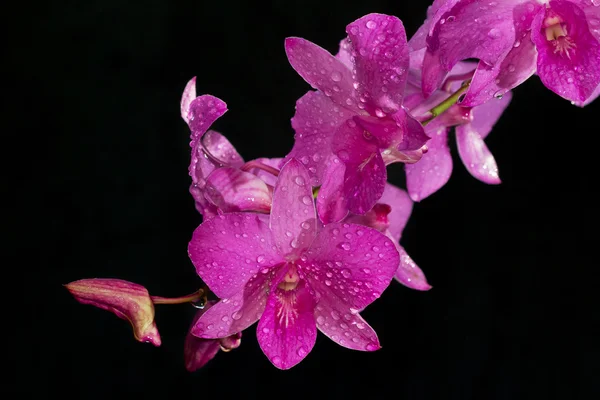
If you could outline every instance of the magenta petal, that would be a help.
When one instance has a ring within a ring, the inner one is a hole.
[[[190,115],[189,116],[190,106],[191,102],[196,98],[196,77],[193,77],[186,85],[184,89],[180,103],[181,116],[187,124],[189,123]]]
[[[452,170],[452,159],[447,141],[447,129],[444,127],[440,127],[435,131],[429,133],[433,136],[427,145],[428,150],[417,163],[405,165],[407,188],[412,200],[416,201],[420,201],[434,193],[446,184],[450,177]]]
[[[319,191],[317,199],[317,208],[319,218],[323,224],[327,224],[340,221],[348,214],[348,207],[344,191],[344,187],[345,165],[336,158],[334,162],[330,163],[329,167],[325,175],[323,183]]]
[[[214,293],[221,298],[227,298],[241,292],[249,278],[265,267],[271,267],[284,262],[275,248],[268,222],[267,216],[249,213],[231,213],[218,216],[205,221],[194,231],[193,236],[188,246],[188,254],[198,274]]]
[[[478,132],[482,139],[485,139],[510,103],[512,96],[512,92],[508,92],[501,98],[497,99],[493,99],[483,104],[472,109],[472,121],[470,124],[472,129]]]
[[[348,223],[363,225],[375,229],[380,232],[386,232],[389,227],[388,215],[391,211],[391,206],[387,204],[377,203],[372,209],[363,215],[350,214],[343,222]]]
[[[202,142],[205,149],[216,159],[221,163],[229,166],[239,168],[244,164],[244,160],[234,147],[225,136],[213,130],[209,130],[203,135]]]
[[[408,287],[416,290],[425,291],[430,290],[432,287],[428,283],[423,272],[406,252],[403,247],[398,244],[396,244],[400,257],[400,263],[395,275],[395,278],[402,284]]]
[[[205,339],[199,338],[193,335],[190,330],[186,336],[184,344],[184,358],[186,369],[191,372],[192,372],[202,367],[212,359],[218,352],[220,348],[219,341],[214,339]],[[199,310],[195,315],[192,324],[192,328],[201,316],[213,305],[213,302],[208,302],[204,309]]]
[[[583,103],[592,95],[600,83],[600,44],[590,31],[583,10],[570,1],[550,1],[550,9],[537,15],[532,26],[532,39],[538,51],[537,65],[538,69],[538,74],[544,85],[562,97],[575,102]],[[566,35],[555,40],[548,40],[545,25],[545,19],[551,15],[556,16],[562,20]],[[559,43],[563,43],[564,51],[559,51]]]
[[[351,113],[346,110],[334,106],[329,99],[320,92],[310,91],[296,102],[296,112],[291,122],[296,133],[294,146],[283,162],[285,162],[292,158],[297,158],[307,167],[311,176],[311,185],[316,186],[321,185],[324,172],[327,167],[327,163],[331,154],[331,143],[336,130],[347,118],[351,117]]]
[[[399,241],[412,212],[413,202],[406,191],[399,188],[391,184],[387,183],[383,194],[379,202],[389,205],[391,207],[391,211],[387,216],[389,223],[389,231],[395,242]]]
[[[285,370],[294,366],[304,359],[314,346],[316,339],[316,324],[314,314],[315,303],[313,297],[310,293],[305,281],[301,280],[296,288],[292,290],[279,289],[275,284],[257,328],[257,339],[263,352],[277,368]]]
[[[513,21],[513,8],[522,0],[506,0],[495,2],[491,8],[489,0],[468,0],[459,2],[441,16],[427,40],[428,50],[425,56],[423,68],[423,90],[427,96],[438,88],[446,75],[458,61],[470,58],[476,58],[490,65],[495,64],[513,45],[515,41]]]
[[[193,100],[190,104],[189,109],[189,118],[188,123],[191,130],[191,137],[193,141],[200,140],[204,134],[216,120],[224,114],[227,110],[227,106],[225,102],[211,95],[202,95]]]
[[[474,177],[483,182],[490,184],[500,184],[501,182],[499,177],[497,164],[493,156],[485,144],[483,139],[470,123],[456,128],[456,136],[458,151],[462,161],[466,168]]]
[[[315,309],[315,315],[318,329],[325,335],[335,342],[344,347],[355,350],[364,351],[374,351],[381,348],[376,332],[355,310],[350,311],[347,306],[329,293],[325,291]]]
[[[308,172],[304,166],[297,160],[293,158],[284,165],[280,172],[277,183],[274,189],[270,220],[270,226],[276,246],[284,257],[296,257],[308,248],[314,240],[316,233],[316,210],[312,193]]]
[[[417,31],[411,38],[408,43],[412,51],[413,50],[419,50],[427,46],[426,40],[429,34],[432,32],[433,28],[443,14],[461,0],[436,0],[427,8],[427,17],[423,24],[419,27]]]
[[[346,38],[340,41],[340,47],[336,58],[340,60],[348,69],[353,70],[354,66],[352,59],[352,47],[350,42],[348,38]]]
[[[192,334],[201,338],[225,338],[242,331],[247,328],[259,319],[263,313],[273,277],[277,273],[277,269],[265,269],[249,280],[246,284],[239,292],[230,297],[222,299],[202,315],[194,325],[191,330]]]
[[[223,212],[251,211],[265,213],[269,213],[271,209],[271,192],[265,183],[259,178],[251,173],[242,171],[236,168],[227,167],[214,170],[207,179],[205,190],[205,197]]]
[[[401,107],[406,83],[406,75],[409,65],[409,52],[404,28],[402,23],[397,17],[380,14],[368,14],[348,25],[346,29],[356,54],[355,58],[356,80],[359,84],[357,90],[360,97],[366,99],[366,104],[372,109],[379,109],[379,112],[390,113],[397,111]]]
[[[348,167],[346,170],[344,192],[347,199],[348,209],[357,214],[363,214],[371,209],[380,198],[383,192],[387,178],[386,168],[380,153],[375,153],[371,157],[355,167],[354,171]]]
[[[261,179],[264,182],[274,188],[278,177],[271,173],[261,169],[257,168],[253,168],[248,171]],[[259,162],[260,163],[279,170],[279,168],[283,162],[283,158],[260,158],[251,161]]]
[[[513,11],[513,18],[515,30],[515,41],[512,48],[501,62],[491,65],[480,62],[471,82],[470,87],[460,105],[473,107],[484,103],[494,97],[498,97],[522,83],[535,73],[537,69],[537,51],[531,39],[531,25],[536,14],[544,5],[529,1],[515,7]]]
[[[392,117],[392,118],[403,133],[403,138],[401,143],[396,148],[399,150],[404,152],[415,151],[419,149],[428,142],[429,138],[420,122],[415,119],[403,109],[399,109]]]
[[[389,284],[399,264],[399,255],[391,240],[376,230],[361,225],[334,223],[323,227],[310,250],[306,254],[307,262],[302,259],[299,263],[307,277],[310,285],[318,294],[345,304],[347,310],[351,308],[361,310],[377,299]]]
[[[340,106],[353,110],[358,111],[354,97],[354,93],[352,71],[345,66],[344,63],[319,46],[307,40],[300,38],[293,37],[285,39],[285,48],[289,62],[302,78],[314,88],[320,90],[335,103]]]

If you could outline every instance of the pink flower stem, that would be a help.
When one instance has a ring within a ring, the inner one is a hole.
[[[279,170],[275,168],[254,160],[248,162],[243,165],[240,169],[247,172],[253,168],[257,168],[265,171],[275,176],[276,177],[278,177],[280,171]]]
[[[427,125],[430,122],[435,118],[443,113],[448,110],[451,106],[455,104],[461,96],[468,90],[471,80],[468,80],[463,83],[461,87],[450,96],[433,108],[426,114],[431,116],[421,122],[423,126]]]
[[[152,300],[154,304],[176,304],[191,303],[195,303],[202,300],[205,305],[207,298],[207,290],[202,288],[197,291],[191,294],[184,296],[173,298],[169,298],[157,296],[151,296],[151,300]]]

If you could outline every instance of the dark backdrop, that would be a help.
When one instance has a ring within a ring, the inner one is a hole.
[[[190,293],[201,284],[186,254],[187,243],[200,220],[188,191],[189,131],[179,115],[179,98],[186,82],[196,75],[199,94],[210,93],[226,101],[230,111],[215,124],[246,158],[283,156],[291,149],[294,135],[289,122],[297,99],[310,88],[287,63],[283,43],[286,36],[302,36],[334,52],[348,22],[372,11],[400,16],[411,36],[425,17],[427,1],[285,1],[271,3],[219,1],[85,1],[26,3],[3,13],[8,25],[17,21],[4,49],[5,84],[14,89],[3,109],[4,120],[17,122],[2,134],[19,142],[4,149],[8,159],[19,159],[4,170],[8,177],[20,177],[4,197],[20,207],[21,212],[8,211],[17,259],[5,258],[5,286],[11,290],[3,325],[16,337],[8,341],[11,397],[62,395],[83,398],[112,398],[124,394],[139,398],[366,398],[433,399],[598,398],[598,298],[595,280],[598,212],[596,207],[598,103],[581,110],[545,89],[536,77],[515,90],[515,98],[487,141],[499,164],[503,185],[490,187],[473,179],[462,166],[452,140],[455,169],[448,186],[416,206],[402,242],[426,273],[434,289],[422,294],[395,283],[363,315],[379,334],[383,349],[374,353],[355,352],[339,347],[320,334],[312,354],[290,371],[277,371],[260,351],[252,328],[245,331],[241,348],[221,354],[202,370],[188,374],[183,365],[183,340],[195,310],[189,305],[157,307],[156,318],[164,344],[159,348],[136,342],[127,323],[104,311],[78,304],[61,285],[80,278],[116,277],[141,283],[155,295],[174,296]],[[390,181],[404,186],[402,165],[390,166]]]

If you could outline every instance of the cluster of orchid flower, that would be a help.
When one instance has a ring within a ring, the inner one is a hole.
[[[451,176],[452,160],[447,142],[449,131],[453,126],[462,163],[474,177],[488,184],[500,184],[497,165],[484,140],[511,100],[511,90],[536,73],[547,88],[582,107],[600,94],[600,9],[598,0],[437,0],[429,7],[426,22],[408,42],[402,22],[394,16],[369,14],[349,24],[336,56],[303,38],[286,38],[285,49],[292,67],[314,88],[298,100],[292,123],[296,135],[293,150],[282,159],[259,158],[246,163],[225,136],[208,128],[228,110],[224,101],[209,95],[196,96],[195,77],[184,89],[180,113],[191,129],[191,193],[204,222],[194,231],[188,250],[191,261],[207,287],[191,295],[172,299],[152,296],[140,285],[116,279],[83,279],[66,286],[80,302],[105,308],[130,321],[138,340],[161,345],[154,319],[154,304],[202,302],[185,342],[185,357],[188,370],[200,368],[221,349],[228,351],[240,345],[241,332],[258,321],[257,338],[262,351],[277,368],[288,369],[300,362],[313,348],[318,330],[342,347],[370,352],[380,348],[377,335],[359,313],[379,297],[394,278],[409,288],[426,291],[431,288],[424,275],[399,242],[415,201],[421,201],[442,187]],[[405,163],[407,192],[387,182],[386,166],[396,162]],[[206,301],[210,291],[220,300]]]

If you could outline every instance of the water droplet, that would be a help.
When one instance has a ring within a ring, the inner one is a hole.
[[[227,322],[229,319],[229,317],[225,315],[226,316],[224,316],[220,319],[224,322]]]
[[[498,99],[498,100],[503,98],[503,94],[505,94],[500,90],[499,90],[495,92],[494,95],[495,98]]]
[[[322,316],[318,316],[316,322],[317,320],[317,323],[321,325],[325,322],[325,318]]]
[[[295,238],[290,242],[290,246],[295,249],[299,247],[299,244],[297,238]]]
[[[369,351],[374,351],[380,348],[379,347],[377,344],[373,343],[370,343],[366,345],[366,350]]]
[[[510,64],[508,67],[508,71],[510,72],[514,72],[516,69],[514,65]]]
[[[285,233],[287,237],[292,237],[292,232],[288,231],[285,232]]]
[[[513,46],[516,48],[517,48],[521,45],[521,41],[520,40],[516,40]]]
[[[296,184],[300,186],[304,186],[305,185],[305,181],[303,177],[301,176],[297,176],[294,181],[295,181]]]
[[[261,255],[259,255],[256,260],[259,263],[263,263],[265,260],[265,256]]]
[[[334,310],[332,310],[331,313],[332,318],[337,321],[338,320],[340,319],[340,315],[338,311]]]
[[[379,250],[380,249],[376,246],[373,246],[372,249],[374,252],[378,252]]]
[[[302,197],[302,202],[306,205],[310,205],[314,202],[313,201],[310,196],[306,195]]]
[[[299,357],[304,357],[307,353],[307,351],[303,346],[301,347],[297,350],[297,353]]]
[[[352,275],[350,270],[348,269],[343,269],[341,272],[345,279],[346,278],[350,278],[351,276]]]
[[[350,250],[351,246],[350,247],[350,243],[346,242],[344,242],[339,245],[342,249],[346,250]]]
[[[328,286],[332,286],[331,285],[332,282],[329,280],[325,280],[325,284]]]
[[[337,82],[341,81],[342,76],[340,72],[336,71],[335,71],[331,73],[331,79],[335,82]]]
[[[277,356],[276,356],[271,359],[273,360],[271,360],[274,365],[280,367],[282,365],[282,361],[281,357]]]
[[[368,22],[367,20],[366,27],[369,29],[373,29],[377,27],[377,23],[375,21],[371,20],[369,20]]]
[[[243,313],[240,309],[240,311],[237,311],[232,314],[232,319],[237,321],[241,319],[243,315]]]
[[[493,39],[498,39],[501,35],[501,31],[497,28],[493,28],[488,32],[487,36]]]
[[[360,322],[359,321],[356,325],[357,328],[361,330],[365,328],[365,324],[364,324]]]
[[[310,229],[311,225],[309,222],[305,221],[301,223],[301,227],[306,230]]]
[[[264,331],[262,332],[266,334],[270,332],[269,328],[265,327],[261,330]]]
[[[366,274],[370,274],[371,270],[368,268],[364,268],[363,267],[362,272]]]
[[[455,20],[455,16],[451,16],[453,15],[449,16],[446,18],[446,22],[450,23],[454,21]]]

